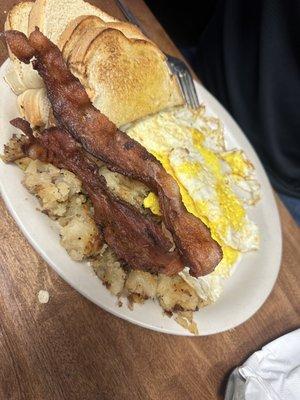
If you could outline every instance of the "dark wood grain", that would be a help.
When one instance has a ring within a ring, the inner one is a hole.
[[[212,400],[223,398],[225,383],[231,370],[245,360],[251,353],[278,336],[299,327],[300,317],[300,295],[299,291],[300,269],[299,230],[282,203],[278,201],[283,230],[283,260],[278,280],[269,298],[260,310],[247,322],[231,331],[209,337],[195,338],[183,338],[160,334],[140,328],[110,315],[81,296],[57,276],[30,246],[9,214],[2,200],[0,201],[0,399],[27,400],[68,400],[123,399],[162,400],[191,399]],[[142,22],[148,34],[165,51],[178,56],[177,50],[156,20],[141,0],[133,0],[127,2]],[[94,1],[105,10],[118,17],[122,16],[112,1]],[[1,28],[6,17],[5,12],[16,2],[9,0],[0,2]],[[37,294],[42,288],[50,292],[50,301],[46,304],[39,304]],[[0,41],[0,59],[2,63],[6,57],[5,48]]]

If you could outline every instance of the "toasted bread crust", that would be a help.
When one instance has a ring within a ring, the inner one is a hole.
[[[65,0],[62,2],[55,0],[36,0],[30,14],[28,28],[29,33],[33,32],[36,26],[38,26],[40,30],[56,44],[58,44],[62,33],[70,21],[71,21],[82,15],[96,15],[104,21],[107,22],[117,22],[118,20],[96,7],[87,2],[80,0]]]
[[[26,2],[17,4],[9,13],[5,25],[6,29],[15,29],[23,31],[27,34],[32,32],[37,25],[42,32],[59,45],[64,57],[72,71],[82,82],[94,104],[119,126],[131,122],[148,115],[183,103],[180,90],[175,79],[170,73],[164,55],[155,44],[142,33],[139,28],[127,22],[119,21],[98,9],[81,0],[67,0],[59,6],[56,0],[36,0],[35,3]],[[17,76],[12,76],[8,80],[15,84],[13,89],[19,94],[27,89],[37,89],[43,87],[42,82],[32,67],[21,63],[12,55]],[[20,97],[18,101],[22,106],[32,125],[44,123],[45,113],[41,112],[41,90],[32,90]],[[50,19],[52,15],[57,17],[64,9],[70,11],[70,15],[62,14],[62,18],[56,26],[53,22],[55,18]],[[24,17],[27,22],[24,26]],[[72,20],[71,15],[76,15]],[[61,26],[67,22],[67,26]]]
[[[32,127],[44,127],[48,125],[48,121],[50,112],[50,105],[49,101],[47,97],[45,88],[38,89],[28,89],[18,96],[17,101],[19,109],[20,115],[28,121]]]
[[[28,30],[28,20],[25,19],[28,18],[28,17],[33,5],[33,2],[29,1],[25,1],[15,5],[8,13],[6,19],[4,26],[5,31],[6,30],[17,29],[26,34],[27,36]]]
[[[46,0],[35,0],[35,1],[30,13],[28,23],[28,34],[29,34],[34,31],[35,27],[37,26],[44,34],[45,32],[45,13],[42,11],[45,9],[46,5]]]
[[[74,28],[69,38],[65,43],[62,50],[64,59],[68,61],[71,56],[89,44],[89,41],[93,39],[96,33],[101,31],[106,25],[104,21],[99,18],[95,16],[83,16],[76,19]],[[67,30],[69,29],[67,26]]]

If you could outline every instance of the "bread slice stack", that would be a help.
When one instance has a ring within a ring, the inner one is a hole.
[[[183,103],[181,93],[175,77],[171,75],[165,56],[154,43],[150,40],[135,26],[127,22],[118,21],[101,10],[82,0],[65,0],[61,2],[54,0],[36,0],[35,3],[25,2],[17,4],[8,14],[5,29],[16,29],[28,34],[34,30],[36,26],[62,50],[63,56],[72,72],[77,76],[86,89],[94,105],[106,115],[118,126],[123,126],[146,116]],[[21,115],[25,116],[33,126],[49,126],[50,107],[42,81],[32,67],[21,63],[10,53],[13,63],[13,67],[5,78],[18,96],[18,102]]]

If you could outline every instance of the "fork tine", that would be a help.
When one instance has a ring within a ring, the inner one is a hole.
[[[199,107],[199,102],[195,87],[193,79],[189,71],[187,69],[185,76],[185,80],[187,87],[188,94],[191,100],[192,106],[192,108],[196,108]]]
[[[176,74],[176,75],[178,78],[179,83],[184,97],[189,107],[193,108],[193,102],[189,92],[187,83],[185,77],[185,73],[180,73],[182,72]]]
[[[182,94],[185,98],[186,102],[191,108],[195,108],[199,106],[199,103],[193,80],[189,70],[185,63],[181,60],[170,55],[166,55],[169,67],[171,71],[177,78],[177,80],[181,88]]]
[[[184,85],[188,100],[188,103],[191,108],[194,108],[194,103],[193,98],[191,93],[189,84],[188,79],[188,77],[186,73],[184,73],[182,77],[182,81],[183,85]]]
[[[198,97],[196,90],[195,84],[191,75],[189,75],[190,80],[191,82],[191,86],[190,84],[192,95],[193,95],[195,108],[199,108],[200,106],[199,100]]]
[[[186,95],[188,99],[188,103],[191,108],[196,108],[196,101],[193,94],[193,91],[191,90],[193,83],[189,74],[185,71],[182,77],[182,83],[185,89]]]

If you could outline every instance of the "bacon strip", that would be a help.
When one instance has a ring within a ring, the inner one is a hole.
[[[60,168],[64,168],[74,173],[82,182],[84,188],[93,203],[95,221],[102,229],[103,236],[106,242],[114,251],[120,260],[125,261],[131,267],[135,269],[141,269],[151,272],[172,275],[176,274],[184,268],[177,251],[170,252],[171,243],[164,235],[160,225],[154,222],[151,218],[143,216],[133,207],[117,198],[109,191],[104,178],[99,175],[99,170],[96,164],[86,157],[82,149],[69,133],[59,128],[51,128],[44,131],[39,137],[34,137],[27,121],[18,118],[10,122],[16,127],[22,130],[28,137],[28,142],[23,145],[24,152],[32,158],[37,158],[45,162],[50,162]]]
[[[30,56],[35,55],[33,65],[43,79],[46,86],[48,96],[52,105],[54,114],[58,122],[70,132],[75,139],[81,142],[86,151],[105,162],[110,169],[146,183],[158,196],[165,224],[172,234],[176,245],[191,270],[191,274],[197,277],[211,272],[222,259],[222,251],[217,242],[212,239],[210,232],[206,225],[186,210],[182,202],[180,192],[176,182],[164,169],[161,164],[138,143],[121,131],[106,117],[92,105],[84,88],[68,69],[57,46],[56,46],[39,31],[35,30],[28,39],[22,33],[15,31],[9,31],[5,32],[6,41],[16,56],[24,62],[28,62]]]

